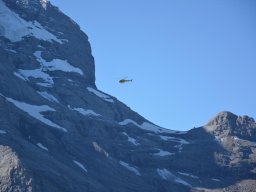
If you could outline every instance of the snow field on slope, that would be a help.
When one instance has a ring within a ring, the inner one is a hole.
[[[147,122],[145,122],[140,125],[136,122],[134,120],[128,119],[127,119],[123,120],[124,121],[117,123],[120,125],[124,126],[130,124],[132,124],[142,129],[157,133],[174,133],[176,132],[171,130],[165,129],[162,128]]]
[[[43,72],[42,69],[43,68],[38,68],[40,69],[26,70],[18,69],[18,73],[14,74],[24,80],[29,81],[29,79],[30,77],[42,79],[44,81],[36,84],[38,84],[45,87],[53,87],[54,83],[53,79],[48,74]]]
[[[168,136],[160,136],[160,137],[162,140],[176,142],[182,144],[190,144],[190,142],[189,142],[184,139],[174,137]]]
[[[199,179],[199,177],[189,173],[179,172],[177,172],[181,175],[182,175],[193,178],[194,179]]]
[[[113,99],[109,98],[111,97],[105,94],[90,87],[87,87],[87,89],[88,91],[93,93],[97,96],[108,102],[114,103],[112,102],[114,102]]]
[[[4,95],[0,94],[2,96],[6,98],[7,100],[8,101],[12,103],[18,108],[23,111],[27,113],[31,116],[45,124],[52,127],[62,130],[62,131],[66,132],[68,131],[64,128],[58,125],[47,119],[40,113],[44,112],[49,111],[54,111],[56,110],[52,108],[47,105],[40,105],[42,106],[33,105],[18,101],[11,98],[5,97]]]
[[[158,148],[159,152],[158,153],[154,153],[154,155],[161,156],[161,157],[174,155],[176,153],[173,153],[159,149]]]
[[[132,166],[125,162],[121,161],[119,161],[120,166],[121,165],[130,171],[134,173],[139,176],[141,176],[141,175],[137,168]]]
[[[40,143],[37,143],[37,146],[46,151],[48,151],[48,148],[44,146]]]
[[[84,171],[87,173],[88,172],[86,168],[85,169],[84,165],[79,162],[75,160],[72,161]]]
[[[51,42],[55,41],[61,44],[62,44],[62,41],[60,40],[54,35],[45,29],[44,28],[41,24],[36,21],[30,22],[32,21],[26,21],[20,17],[20,16],[9,9],[2,0],[0,0],[0,11],[1,15],[0,20],[0,35],[5,37],[10,40],[10,41],[15,42],[21,41],[23,37],[28,36],[33,36],[38,39]],[[12,25],[9,24],[12,23]]]
[[[79,68],[73,66],[66,61],[68,60],[53,59],[52,61],[48,62],[44,60],[41,56],[42,51],[36,51],[34,54],[34,55],[40,63],[44,72],[45,70],[52,71],[57,71],[70,72],[77,73],[81,75],[83,75],[83,71]]]
[[[41,95],[41,96],[49,101],[59,103],[58,99],[56,98],[52,95],[45,91],[39,92],[41,91],[37,91],[38,94]]]
[[[41,86],[48,87],[53,87],[54,83],[53,79],[49,74],[45,73],[46,70],[51,71],[57,71],[69,72],[78,73],[79,75],[83,75],[83,73],[81,69],[74,67],[71,65],[66,61],[58,59],[54,59],[50,62],[46,62],[41,56],[41,51],[36,51],[34,54],[41,66],[41,67],[37,69],[27,70],[22,69],[18,69],[18,72],[14,72],[14,75],[25,81],[29,81],[29,78],[37,78],[42,80],[42,82],[38,82],[37,84]],[[44,97],[47,99],[49,99],[49,94],[48,96],[44,93],[40,95]],[[55,102],[58,102],[56,101],[58,100],[54,99]],[[53,99],[53,98],[54,97],[50,98]]]
[[[68,108],[72,110],[76,111],[85,116],[101,116],[101,115],[97,113],[92,110],[88,109],[87,110],[83,108],[73,108],[69,105],[68,104]]]
[[[77,111],[83,115],[86,116],[101,116],[101,115],[96,113],[92,110],[86,110],[82,108],[74,108],[73,110]]]
[[[162,179],[171,181],[177,183],[190,187],[191,187],[191,185],[185,181],[179,178],[174,175],[169,171],[166,169],[159,169],[158,167],[157,172],[158,174]]]
[[[0,134],[6,134],[6,131],[0,129]]]
[[[127,136],[129,142],[136,146],[140,145],[138,144],[140,143],[137,143],[136,139],[135,139],[131,137],[125,132],[121,133],[126,136]]]

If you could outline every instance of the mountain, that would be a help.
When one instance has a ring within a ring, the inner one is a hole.
[[[0,177],[0,191],[7,192],[118,192],[170,192],[177,191],[181,192],[194,191],[253,191],[256,186],[256,125],[255,120],[247,116],[238,116],[229,112],[221,112],[204,126],[195,128],[185,132],[175,131],[158,127],[138,114],[114,97],[97,89],[95,82],[95,66],[88,38],[75,22],[46,0],[0,0]]]

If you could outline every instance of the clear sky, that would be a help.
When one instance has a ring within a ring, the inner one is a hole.
[[[163,127],[176,130],[186,130],[203,125],[211,118],[219,112],[225,110],[240,115],[247,115],[256,118],[256,0],[131,0],[127,1],[121,0],[110,0],[106,1],[98,0],[51,0],[51,3],[57,6],[80,25],[81,29],[89,36],[96,67],[96,84],[99,89],[115,97],[152,122]],[[125,84],[119,84],[118,80],[125,77],[132,78],[134,82]]]

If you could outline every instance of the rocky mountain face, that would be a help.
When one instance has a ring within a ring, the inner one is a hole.
[[[225,191],[255,191],[256,183],[256,124],[253,118],[245,116],[237,116],[229,112],[221,112],[204,126],[192,129],[187,132],[173,131],[159,127],[150,122],[113,97],[97,89],[95,82],[95,69],[94,62],[87,36],[81,31],[78,25],[46,0],[0,0],[0,177],[0,192],[85,192],[137,192],[146,191],[150,192]]]

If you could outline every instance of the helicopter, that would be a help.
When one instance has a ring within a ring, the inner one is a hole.
[[[119,79],[119,83],[123,83],[132,82],[133,79],[127,79],[127,77],[124,78],[120,80]]]

